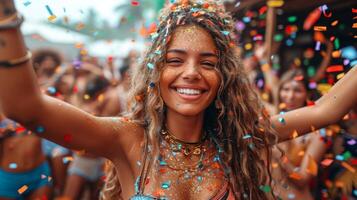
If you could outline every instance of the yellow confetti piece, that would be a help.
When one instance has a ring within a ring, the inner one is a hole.
[[[356,168],[355,170],[352,166],[345,162],[342,162],[341,165],[351,172],[354,173],[356,172]]]
[[[326,31],[327,29],[327,27],[325,26],[314,26],[314,31]]]
[[[354,23],[352,27],[353,28],[357,28],[357,23]]]
[[[57,17],[54,15],[52,15],[48,17],[48,21],[53,22],[54,22],[54,21]]]
[[[284,103],[280,103],[279,105],[279,109],[282,110],[286,108],[286,104]]]
[[[18,188],[18,193],[21,194],[25,192],[28,188],[28,186],[27,185],[23,185],[19,190]]]
[[[263,72],[266,72],[270,70],[270,65],[267,63],[266,63],[262,65],[261,68]]]
[[[332,53],[332,57],[335,58],[339,58],[341,55],[341,51],[339,50],[334,51]]]
[[[278,163],[274,162],[272,164],[272,168],[277,168],[278,167]]]
[[[337,78],[338,80],[342,78],[343,76],[344,78],[345,73],[341,73],[337,75]]]
[[[338,24],[338,20],[336,20],[332,22],[331,25],[332,26],[336,26]]]
[[[271,7],[279,7],[283,6],[284,2],[283,0],[269,0],[267,3],[268,6]]]
[[[262,99],[266,101],[270,100],[269,99],[269,94],[268,94],[264,92],[263,94],[262,92]]]
[[[252,44],[250,43],[248,43],[244,45],[244,47],[247,51],[248,50],[252,49]]]
[[[105,95],[101,94],[97,97],[97,101],[99,102],[103,102],[104,100],[104,96]]]
[[[304,156],[305,153],[306,152],[302,150],[298,152],[298,156]]]
[[[90,99],[90,95],[86,94],[82,97],[86,100],[89,100]]]
[[[316,162],[313,158],[313,157],[309,155],[308,157],[308,161],[307,172],[315,176],[317,175],[318,171],[318,166]]]
[[[294,138],[298,137],[298,133],[295,129],[292,134],[292,138]]]
[[[294,63],[296,66],[300,66],[301,64],[301,60],[299,58],[295,58],[294,61]]]

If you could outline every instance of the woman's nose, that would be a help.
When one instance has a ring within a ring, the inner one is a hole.
[[[186,66],[185,65],[183,75],[184,79],[190,80],[201,79],[201,75],[200,72],[199,67],[196,62],[192,61],[188,62]]]

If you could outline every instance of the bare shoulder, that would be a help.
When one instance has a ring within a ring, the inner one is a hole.
[[[111,135],[112,141],[108,144],[102,144],[102,148],[107,148],[112,145],[114,145],[113,152],[110,157],[117,159],[119,157],[128,156],[130,152],[134,151],[138,148],[140,148],[144,140],[144,127],[137,123],[124,117],[100,117],[100,123],[103,123],[103,126],[106,127],[106,131]]]

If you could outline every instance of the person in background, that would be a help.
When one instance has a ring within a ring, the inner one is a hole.
[[[47,94],[52,95],[56,93],[56,91],[51,91],[52,86],[54,85],[63,67],[62,64],[62,58],[61,54],[57,51],[53,49],[39,49],[34,52],[32,61],[37,78],[42,91]],[[68,163],[64,162],[65,158],[71,154],[70,150],[57,144],[45,139],[42,139],[42,149],[44,153],[49,161],[52,171],[54,187],[54,196],[60,195],[63,191],[67,173]]]
[[[317,166],[322,159],[327,148],[321,137],[319,130],[317,130],[309,134],[296,138],[297,134],[293,132],[291,137],[294,139],[278,144],[273,153],[273,168],[272,172],[275,186],[275,194],[282,199],[298,199],[313,200],[314,198],[310,190],[310,183],[317,174],[318,170]],[[308,79],[302,69],[291,69],[282,75],[278,89],[279,99],[279,105],[276,107],[282,112],[288,112],[308,105],[309,98]],[[282,150],[285,153],[283,158],[278,149]]]

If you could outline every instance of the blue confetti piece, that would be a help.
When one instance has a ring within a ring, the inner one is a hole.
[[[226,36],[230,34],[230,32],[228,31],[222,31],[220,32]]]
[[[32,3],[29,1],[27,1],[23,3],[25,5],[23,6],[27,6],[26,7],[30,5]]]
[[[17,168],[17,164],[15,163],[10,163],[9,166],[10,169],[16,169]]]
[[[203,177],[202,176],[198,176],[197,178],[198,182],[202,182],[203,181]]]
[[[357,196],[357,189],[354,189],[353,192],[354,196]]]
[[[193,12],[196,12],[200,10],[197,8],[191,8],[192,13]]]
[[[56,88],[51,86],[47,88],[47,92],[52,95],[54,95],[56,92]]]
[[[151,39],[153,40],[159,36],[159,34],[158,33],[154,33],[152,34],[151,35]]]
[[[282,111],[278,114],[283,115],[287,112]]]
[[[320,133],[321,137],[326,137],[326,130],[327,129],[323,128],[319,130],[319,135]]]
[[[45,6],[48,12],[52,17],[54,14],[51,9],[47,4],[46,6]]]
[[[155,87],[155,83],[151,82],[150,82],[149,86],[150,88],[154,88]]]
[[[157,51],[156,49],[155,54],[160,55],[162,54],[162,51],[158,50]]]
[[[336,157],[336,160],[343,161],[344,159],[345,158],[341,155],[336,155],[335,159]]]
[[[36,128],[36,132],[39,133],[43,133],[44,131],[45,130],[43,126],[37,126]]]
[[[295,194],[290,193],[289,195],[288,193],[288,199],[295,199]]]
[[[152,63],[148,63],[147,66],[149,69],[154,69],[154,65]]]
[[[279,117],[278,119],[281,124],[285,125],[285,119],[283,117]]]
[[[250,136],[252,135],[248,134],[244,136],[243,135],[243,139],[248,139],[252,137]]]
[[[165,181],[167,182],[163,182],[161,186],[161,188],[166,189],[168,189],[170,187],[171,183],[171,181]]]

